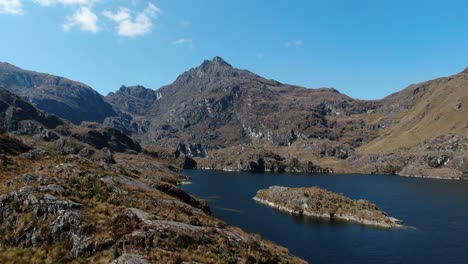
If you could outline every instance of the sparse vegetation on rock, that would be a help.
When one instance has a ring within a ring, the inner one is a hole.
[[[317,187],[305,188],[290,188],[277,186],[273,186],[266,189],[259,190],[253,199],[259,202],[265,204],[283,211],[289,212],[293,214],[300,215],[333,219],[386,228],[398,227],[402,224],[401,220],[391,217],[385,212],[381,210],[374,204],[365,200],[353,200],[343,195],[331,192]]]
[[[40,136],[47,126],[40,117],[44,114],[18,97],[14,97],[17,104],[31,111],[23,111],[19,122],[35,122],[37,128],[30,134],[25,134],[17,127],[7,133],[5,128],[0,135],[0,228],[0,263],[168,263],[172,261],[202,263],[306,263],[300,259],[291,255],[286,249],[227,225],[212,215],[207,204],[186,193],[177,185],[187,179],[179,174],[179,161],[175,157],[163,160],[157,152],[144,150],[128,136],[113,128],[104,128],[101,124],[89,123],[77,126],[55,117],[62,125],[47,128],[56,138],[47,139]],[[4,96],[12,97],[10,93],[4,91]],[[0,113],[0,118],[8,110]]]

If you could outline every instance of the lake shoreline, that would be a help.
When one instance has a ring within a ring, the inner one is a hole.
[[[370,226],[387,229],[392,228],[399,227],[404,227],[404,225],[390,225],[383,223],[377,222],[373,222],[350,217],[346,218],[347,217],[336,216],[332,218],[327,214],[301,213],[279,205],[259,198],[253,197],[253,200],[262,204],[267,205],[275,209],[298,216],[303,215],[303,216],[319,218],[326,219],[331,219],[344,221],[352,223],[360,224]],[[399,219],[394,218],[398,221]]]
[[[439,176],[419,175],[394,174],[384,173],[377,173],[379,174],[374,173],[354,172],[342,172],[338,173],[335,172],[331,173],[316,173],[314,174],[333,175],[343,175],[347,174],[360,175],[373,175],[380,176],[378,175],[388,176],[392,176],[409,178],[430,179],[442,180],[455,181],[468,181],[468,178],[464,177],[443,177]],[[228,172],[249,173],[258,173],[263,174],[261,173],[282,174],[312,174],[309,172],[277,172],[273,171],[255,172],[240,170],[231,169],[215,168],[203,167],[205,168],[194,168],[191,170],[214,171]]]

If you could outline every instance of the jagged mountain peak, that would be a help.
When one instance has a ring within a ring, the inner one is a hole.
[[[138,97],[144,97],[148,95],[146,94],[151,94],[155,91],[151,89],[141,85],[137,85],[129,86],[122,85],[119,89],[119,90],[115,92],[115,94],[130,95]],[[114,92],[112,92],[108,94],[113,96]]]
[[[205,73],[210,72],[216,72],[229,70],[234,69],[232,65],[228,63],[222,58],[218,56],[216,56],[211,60],[207,60],[203,61],[203,63],[195,69],[198,71],[205,72]]]
[[[190,84],[196,83],[196,86],[212,86],[210,84],[221,81],[225,83],[231,82],[235,79],[240,80],[250,80],[257,81],[263,83],[268,83],[272,85],[275,85],[273,81],[266,79],[258,75],[247,70],[237,68],[233,66],[220,57],[216,56],[211,60],[206,60],[198,66],[189,70],[178,76],[178,77],[174,83],[178,86],[184,86]]]
[[[232,67],[231,64],[230,64],[227,62],[222,58],[218,56],[215,56],[210,62],[216,65],[219,65]]]
[[[467,67],[461,72],[463,73],[467,73],[468,75],[468,67]]]

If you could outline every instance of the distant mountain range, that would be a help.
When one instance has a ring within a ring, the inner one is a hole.
[[[84,121],[93,121],[119,129],[146,147],[161,146],[173,148],[176,156],[185,155],[195,159],[199,168],[233,170],[386,173],[410,176],[461,178],[468,178],[468,68],[459,74],[412,85],[381,100],[366,101],[354,99],[330,88],[310,89],[282,83],[264,78],[249,71],[235,68],[218,56],[180,75],[174,83],[154,90],[140,86],[122,87],[117,91],[104,97],[86,85],[63,78],[24,70],[6,63],[0,63],[0,86],[20,96],[40,109],[78,124]]]

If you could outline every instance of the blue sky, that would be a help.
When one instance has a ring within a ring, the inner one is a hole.
[[[295,1],[239,0],[233,1],[211,0],[150,0],[0,0],[0,59],[23,68],[62,76],[88,84],[104,95],[124,85],[141,84],[155,89],[172,82],[182,72],[198,65],[205,59],[220,56],[236,67],[247,69],[271,79],[312,88],[333,87],[355,98],[366,99],[377,99],[404,88],[409,84],[458,73],[468,66],[468,1],[413,1],[359,0]]]

